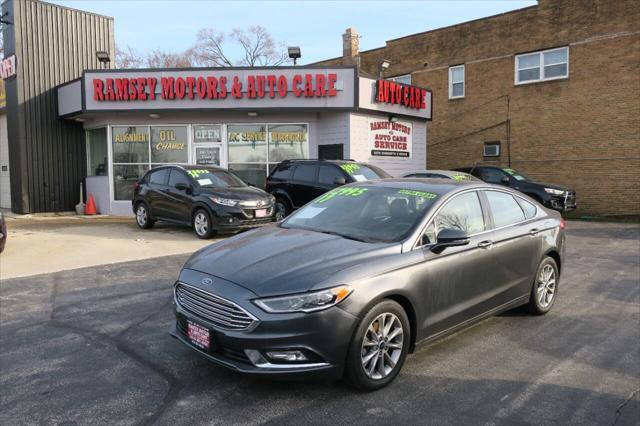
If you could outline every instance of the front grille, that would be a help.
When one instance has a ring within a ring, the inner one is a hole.
[[[220,297],[191,286],[180,283],[175,288],[175,299],[177,304],[186,311],[191,313],[208,321],[221,328],[231,330],[245,330],[257,323],[257,319],[236,304]]]

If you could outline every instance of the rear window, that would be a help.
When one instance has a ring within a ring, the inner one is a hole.
[[[293,180],[300,181],[314,182],[316,179],[316,174],[317,166],[315,165],[303,164],[299,164],[295,169],[293,175]]]
[[[292,166],[291,164],[281,164],[272,174],[269,179],[276,179],[287,180],[290,178]]]
[[[512,195],[503,192],[493,191],[485,191],[492,213],[495,228],[498,228],[520,222],[526,220],[523,211]]]
[[[356,181],[364,181],[377,179],[390,178],[391,176],[383,170],[378,167],[372,165],[366,164],[348,163],[340,164],[340,168],[348,174]]]

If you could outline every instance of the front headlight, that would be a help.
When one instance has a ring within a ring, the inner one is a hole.
[[[566,192],[565,191],[551,188],[544,188],[545,192],[550,193],[548,194],[558,195],[562,195]]]
[[[214,203],[226,206],[230,206],[232,207],[237,205],[238,201],[236,200],[228,199],[212,196],[210,197],[209,197]]]
[[[345,285],[310,293],[298,294],[280,297],[267,298],[254,300],[254,303],[267,312],[274,313],[311,312],[326,309],[339,303],[350,295],[353,290],[351,287]]]

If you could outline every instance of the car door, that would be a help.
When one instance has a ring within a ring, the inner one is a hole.
[[[530,205],[535,209],[534,205],[524,200],[526,210],[510,192],[495,190],[482,190],[481,195],[491,217],[491,229],[486,235],[486,240],[491,245],[486,249],[491,253],[497,287],[495,291],[493,304],[497,306],[511,301],[529,293],[537,267],[542,255],[542,239],[541,230],[536,220],[531,214]]]
[[[432,336],[450,329],[455,326],[477,316],[491,308],[487,300],[496,286],[490,252],[483,246],[488,219],[476,190],[455,194],[436,213],[424,232],[422,249],[424,257],[420,274],[421,290],[421,299],[424,304],[423,308],[426,315],[423,327],[426,334]],[[435,252],[431,249],[436,241],[438,232],[445,228],[462,229],[469,235],[469,244],[462,246],[445,248],[442,252]]]
[[[319,196],[328,191],[342,185],[335,181],[338,180],[343,179],[345,183],[349,181],[348,176],[344,173],[342,169],[332,164],[325,165],[320,165],[318,176],[318,184],[315,190],[316,194],[314,198]]]
[[[151,215],[155,218],[166,218],[166,196],[165,191],[167,187],[167,183],[169,168],[161,168],[156,170],[151,171],[147,179],[147,183],[149,190],[145,196],[145,199],[148,204],[151,211]]]
[[[192,195],[189,190],[176,188],[176,184],[183,184],[193,189],[194,182],[187,175],[183,170],[176,168],[172,168],[169,177],[168,185],[165,192],[166,194],[166,203],[167,217],[172,220],[186,223],[190,222],[190,210],[192,202]]]
[[[298,208],[306,204],[310,201],[316,198],[319,188],[317,180],[318,170],[318,165],[313,163],[309,164],[301,163],[296,165],[295,169],[293,171],[290,185],[290,195],[291,195],[294,208]]]

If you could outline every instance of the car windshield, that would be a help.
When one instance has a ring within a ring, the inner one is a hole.
[[[434,193],[407,189],[372,186],[343,186],[326,193],[312,201],[285,220],[281,225],[285,228],[304,229],[318,232],[334,234],[350,239],[367,242],[398,242],[405,238],[424,216],[425,213],[439,196]]]
[[[344,163],[339,166],[356,181],[364,181],[377,179],[390,178],[391,176],[383,170],[375,166],[371,165],[360,164],[354,163]]]
[[[194,178],[199,187],[208,188],[229,188],[244,187],[248,186],[244,182],[234,175],[224,170],[206,169],[191,169],[186,171],[190,176]]]
[[[510,175],[514,178],[519,181],[532,181],[529,177],[522,173],[511,168],[504,168],[503,171]]]

